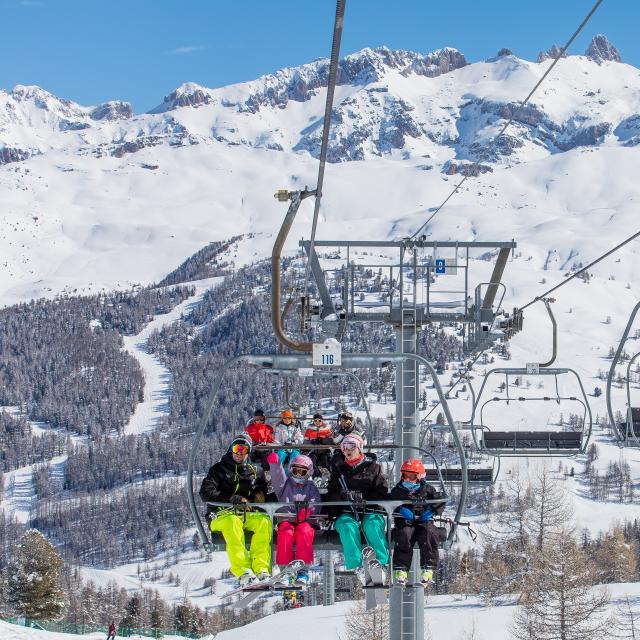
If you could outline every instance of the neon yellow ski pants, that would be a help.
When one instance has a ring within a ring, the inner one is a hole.
[[[238,515],[228,512],[224,512],[210,522],[210,530],[221,532],[225,540],[227,553],[233,575],[237,577],[241,576],[246,570],[251,569],[256,575],[263,571],[271,572],[271,552],[272,528],[271,521],[267,514],[256,512],[250,512]],[[245,530],[253,532],[249,551],[245,545]]]

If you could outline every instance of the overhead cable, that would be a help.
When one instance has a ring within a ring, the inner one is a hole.
[[[582,22],[567,42],[562,48],[552,63],[524,100],[521,103],[500,131],[491,142],[489,147],[492,147],[512,123],[521,113],[528,102],[553,69],[560,59],[565,53],[603,1],[604,0],[597,0]],[[410,237],[413,238],[417,237],[435,216],[446,204],[460,188],[471,175],[467,173],[440,205],[436,209],[423,225]],[[477,162],[481,162],[488,150],[485,149],[483,154]]]
[[[328,146],[331,118],[338,68],[340,46],[343,27],[346,0],[337,0],[336,12],[329,69],[327,92],[324,116],[320,155],[320,160],[311,233],[308,258],[305,271],[304,286],[304,297],[307,298],[310,266],[314,251],[315,239],[319,214]]]

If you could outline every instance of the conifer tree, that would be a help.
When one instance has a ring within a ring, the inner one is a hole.
[[[8,578],[7,587],[9,603],[17,613],[36,620],[55,620],[61,616],[65,608],[66,598],[61,573],[63,561],[53,545],[37,530],[31,529],[23,535],[17,547],[15,557],[7,571]]]
[[[522,606],[517,611],[512,628],[512,636],[518,640],[599,640],[605,636],[612,623],[611,617],[605,611],[610,597],[604,588],[593,588],[593,574],[587,557],[578,547],[570,532],[566,531],[551,542],[547,541],[534,559],[526,579],[521,599]]]

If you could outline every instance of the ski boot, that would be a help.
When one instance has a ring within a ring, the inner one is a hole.
[[[433,576],[433,571],[434,570],[426,568],[428,569],[422,569],[421,574],[421,580],[422,584],[426,586],[429,585],[433,584],[434,581]]]
[[[297,572],[297,576],[296,576],[294,584],[295,586],[304,587],[308,585],[309,581],[309,575],[307,570],[304,568]]]
[[[408,572],[403,569],[399,569],[394,571],[394,581],[397,585],[402,586],[406,586],[408,579]]]
[[[239,576],[238,580],[240,587],[244,587],[256,581],[256,577],[252,570],[248,569],[240,576]]]

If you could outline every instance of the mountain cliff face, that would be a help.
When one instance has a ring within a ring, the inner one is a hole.
[[[516,115],[518,103],[561,50],[555,45],[534,64],[519,59],[505,48],[494,59],[469,65],[461,52],[451,47],[425,54],[381,48],[364,50],[341,59],[329,150],[329,162],[360,161],[383,156],[402,158],[424,156],[465,161],[515,163],[537,155],[563,152],[579,146],[598,145],[610,139],[623,145],[635,144],[639,95],[627,90],[628,99],[621,101],[616,94],[616,108],[608,108],[609,99],[623,86],[640,88],[636,69],[622,64],[603,72],[603,64],[622,60],[618,51],[602,34],[592,39],[585,57],[572,56],[558,65],[544,87],[522,113]],[[57,97],[38,87],[17,86],[10,93],[0,92],[0,164],[14,163],[54,149],[96,157],[108,155],[118,157],[161,144],[180,146],[216,141],[225,144],[306,153],[317,158],[319,152],[328,60],[318,60],[305,65],[283,69],[250,82],[211,90],[189,82],[169,93],[160,105],[146,114],[134,115],[128,102],[113,101],[90,108]],[[504,122],[515,114],[516,118],[508,134],[495,143],[490,142]]]

